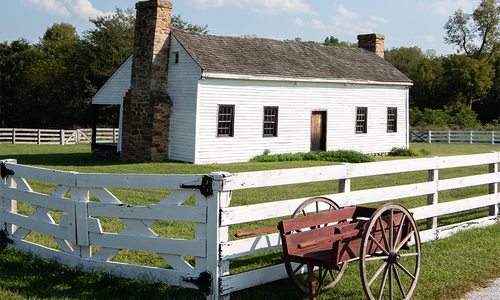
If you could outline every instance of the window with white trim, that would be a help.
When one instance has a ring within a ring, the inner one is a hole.
[[[356,131],[354,131],[358,134],[365,133],[367,133],[367,107],[357,107],[356,110]]]
[[[264,111],[263,130],[263,136],[266,137],[275,137],[277,136],[278,128],[278,107],[264,107]]]
[[[233,137],[234,135],[234,116],[235,106],[233,105],[219,105],[218,114],[218,127],[217,136],[220,137]]]
[[[388,107],[387,110],[387,132],[397,132],[397,108],[395,107]]]

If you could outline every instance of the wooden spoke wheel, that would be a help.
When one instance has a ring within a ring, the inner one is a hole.
[[[335,202],[325,197],[314,197],[303,201],[291,216],[292,219],[313,214],[317,214],[321,212],[336,210],[340,208]],[[338,270],[332,269],[327,269],[320,267],[315,268],[315,272],[316,283],[315,281],[317,295],[321,290],[331,288],[337,284],[342,276],[347,266],[347,263],[341,263]],[[308,278],[308,268],[307,264],[293,264],[289,262],[285,262],[285,267],[288,275],[294,283],[303,293],[308,294],[310,293],[310,288]]]
[[[363,288],[368,299],[410,299],[414,292],[420,274],[421,254],[420,238],[416,223],[409,211],[400,205],[392,204],[386,204],[378,209],[371,217],[365,229],[360,250],[360,271]]]

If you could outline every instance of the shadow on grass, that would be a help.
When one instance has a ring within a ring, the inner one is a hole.
[[[0,256],[0,298],[6,299],[8,291],[29,299],[137,299],[204,299],[203,295],[198,291],[174,287],[168,285],[129,280],[96,273],[85,273],[39,259],[35,257],[11,250],[2,250]]]
[[[103,160],[93,159],[90,153],[83,152],[81,153],[57,153],[29,154],[9,154],[3,155],[2,159],[17,159],[20,164],[29,165],[63,166],[98,166],[115,165],[126,164],[120,161],[107,160]]]

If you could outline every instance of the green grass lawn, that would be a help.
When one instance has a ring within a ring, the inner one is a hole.
[[[129,298],[145,298],[189,299],[202,297],[196,292],[184,289],[115,278],[103,275],[85,274],[38,260],[8,249],[0,257],[0,298],[44,298],[63,299],[86,298],[122,298],[124,294]],[[500,277],[499,259],[500,225],[488,229],[466,232],[449,239],[425,244],[422,276],[415,299],[446,299],[459,296],[474,286],[483,285],[488,279]],[[199,165],[169,162],[133,164],[109,161],[99,161],[90,159],[90,149],[89,145],[63,146],[52,146],[0,145],[0,158],[15,158],[21,164],[71,171],[109,173],[203,174],[216,171],[237,172],[332,165],[336,163],[314,161]],[[332,181],[285,186],[234,191],[231,206],[235,206],[336,193],[338,184]],[[269,296],[273,299],[304,299],[287,279],[279,282],[239,292],[234,295],[234,299],[257,299]],[[352,189],[356,190],[427,181],[427,172],[413,172],[394,175],[377,176],[352,180]],[[411,149],[418,151],[422,148],[433,156],[485,153],[500,150],[499,146],[479,145],[412,144]],[[325,294],[321,299],[363,299],[357,264],[352,264],[339,286]],[[143,205],[156,202],[172,191],[155,191],[135,189],[112,189],[113,193],[124,202],[133,205]],[[231,272],[236,273],[280,262],[280,251],[231,261]],[[160,236],[193,238],[193,223],[157,222],[153,228]],[[156,255],[125,250],[113,260],[150,265],[165,266],[164,262]],[[440,193],[440,203],[486,194],[487,185],[453,190]],[[468,168],[458,168],[441,171],[440,178],[451,178],[486,173],[486,165]],[[443,225],[488,215],[487,208],[440,218],[438,224]],[[230,233],[265,226],[275,225],[278,220],[267,220],[248,224],[242,224],[230,227]],[[124,227],[119,219],[102,218],[104,230],[116,233]],[[398,202],[408,207],[425,206],[426,196],[403,199]],[[55,248],[53,240],[42,235],[31,233],[27,239]],[[29,181],[35,191],[49,192],[55,185],[34,181]],[[34,209],[29,205],[19,203],[19,213],[29,213]],[[381,157],[376,160],[398,159],[393,157]],[[56,220],[59,214],[53,213]]]

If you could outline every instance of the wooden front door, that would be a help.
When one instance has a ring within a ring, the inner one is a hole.
[[[311,151],[326,151],[326,111],[313,111],[311,119]]]

